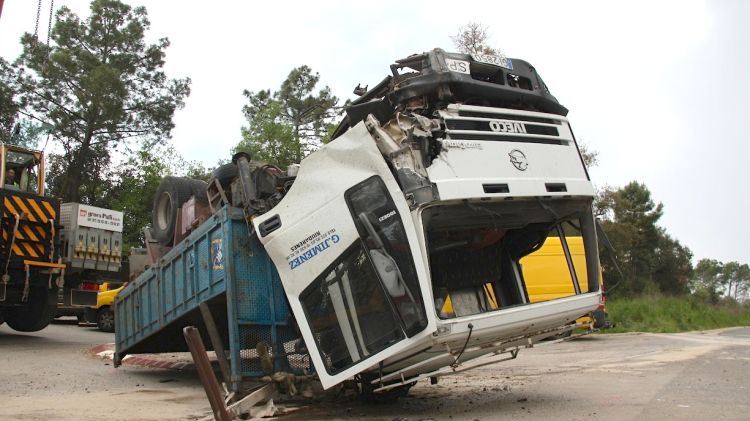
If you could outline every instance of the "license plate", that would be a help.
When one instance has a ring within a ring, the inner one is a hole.
[[[485,54],[471,54],[471,56],[474,61],[497,66],[505,68],[509,70],[513,70],[512,60],[506,57],[502,56],[493,55]]]

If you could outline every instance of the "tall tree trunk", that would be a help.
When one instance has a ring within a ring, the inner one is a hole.
[[[68,165],[65,175],[64,187],[62,191],[63,196],[62,199],[67,202],[80,202],[80,187],[83,177],[83,173],[85,166],[89,164],[88,159],[90,146],[93,134],[93,130],[89,127],[84,136],[83,142]]]
[[[303,157],[302,154],[302,146],[300,136],[300,123],[296,121],[294,123],[294,135],[296,150],[296,162],[294,163],[300,164]]]

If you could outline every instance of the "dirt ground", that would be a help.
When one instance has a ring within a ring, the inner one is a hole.
[[[436,386],[424,381],[417,384],[406,398],[383,404],[367,404],[335,393],[323,400],[277,399],[278,406],[292,412],[276,417],[283,420],[337,419],[399,420],[592,419],[624,420],[645,419],[745,419],[750,411],[750,393],[750,327],[713,331],[676,334],[640,334],[592,335],[568,342],[522,350],[515,360],[488,366],[456,376],[442,378]],[[125,366],[114,370],[111,361],[90,355],[87,350],[95,345],[113,341],[112,335],[69,324],[56,324],[35,334],[20,334],[0,325],[0,420],[101,420],[194,420],[210,415],[210,408],[193,369],[171,370]]]

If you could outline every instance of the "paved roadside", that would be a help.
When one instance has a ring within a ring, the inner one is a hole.
[[[517,359],[442,379],[436,386],[422,381],[414,387],[408,397],[384,404],[373,405],[331,394],[323,400],[297,402],[300,410],[278,418],[284,420],[364,419],[369,420],[449,420],[544,419],[567,420],[593,419],[624,420],[658,419],[675,420],[695,419],[730,420],[746,419],[750,411],[749,389],[750,369],[750,327],[706,332],[692,332],[677,334],[634,334],[590,335],[574,341],[521,350]],[[0,420],[30,419],[35,420],[158,420],[197,419],[210,414],[210,408],[196,374],[189,366],[170,365],[171,369],[138,367],[139,358],[176,364],[187,364],[186,355],[133,356],[119,369],[114,369],[106,345],[90,351],[95,345],[113,343],[114,336],[89,328],[57,324],[34,334],[20,334],[0,325]]]
[[[114,334],[101,332],[93,328],[82,328],[72,324],[54,324],[38,333],[17,333],[4,325],[0,326],[0,371],[2,378],[0,385],[0,420],[104,420],[173,420],[198,419],[211,413],[205,394],[194,372],[140,367],[128,365],[115,369],[110,360],[92,357],[89,352],[93,345],[114,342]]]

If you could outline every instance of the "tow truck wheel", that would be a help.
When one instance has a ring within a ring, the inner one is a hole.
[[[114,332],[115,328],[114,318],[114,314],[110,307],[103,307],[97,314],[97,325],[98,329],[104,332]]]
[[[38,288],[31,288],[29,295],[28,303],[23,306],[8,308],[4,310],[3,315],[5,320],[12,329],[22,332],[34,332],[44,329],[53,319],[57,310],[56,299],[51,302],[48,297],[46,288]]]

